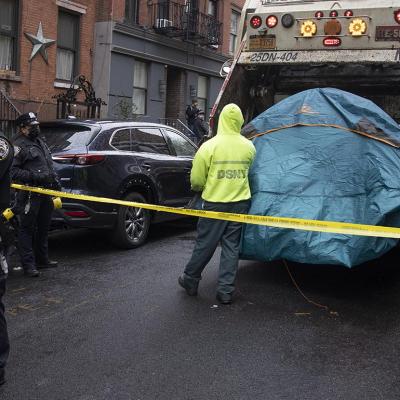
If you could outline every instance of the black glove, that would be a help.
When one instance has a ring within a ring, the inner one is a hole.
[[[31,172],[31,176],[32,178],[33,184],[38,185],[44,185],[52,183],[52,178],[50,174],[42,172]]]

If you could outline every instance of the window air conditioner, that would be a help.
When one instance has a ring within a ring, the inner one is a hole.
[[[156,19],[156,28],[163,28],[172,27],[172,22],[171,20],[163,19]]]

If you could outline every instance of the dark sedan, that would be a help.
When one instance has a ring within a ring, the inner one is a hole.
[[[190,189],[190,172],[193,158],[197,149],[195,144],[180,132],[168,126],[152,123],[134,122],[60,120],[41,124],[41,130],[52,153],[54,164],[62,185],[62,190],[68,192],[179,207],[186,205],[193,195]],[[161,221],[177,215],[154,212],[140,208],[118,206],[110,204],[63,199],[63,209],[55,212],[54,222],[73,227],[102,228],[111,230],[112,240],[118,247],[133,248],[142,244],[146,239],[151,223]]]

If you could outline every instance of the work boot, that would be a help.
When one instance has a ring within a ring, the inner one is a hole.
[[[178,281],[179,285],[186,290],[187,294],[190,296],[196,296],[197,294],[197,287],[191,287],[186,283],[184,278],[183,276],[179,276]]]
[[[219,302],[224,305],[228,305],[232,303],[232,294],[226,293],[217,293],[216,297]]]
[[[5,375],[5,370],[4,368],[0,368],[0,386],[4,384],[6,382]]]
[[[29,277],[38,277],[40,275],[39,271],[35,268],[24,269],[24,274]]]
[[[36,263],[37,270],[38,269],[45,269],[58,267],[58,263],[57,261],[53,261],[47,260],[49,261]]]

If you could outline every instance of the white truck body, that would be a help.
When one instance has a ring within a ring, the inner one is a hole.
[[[242,12],[238,36],[241,43],[232,66],[210,115],[215,125],[220,111],[225,104],[233,102],[240,106],[247,122],[281,99],[303,90],[318,87],[334,87],[348,91],[370,99],[379,105],[395,119],[400,122],[400,0],[357,0],[347,1],[248,0]]]

